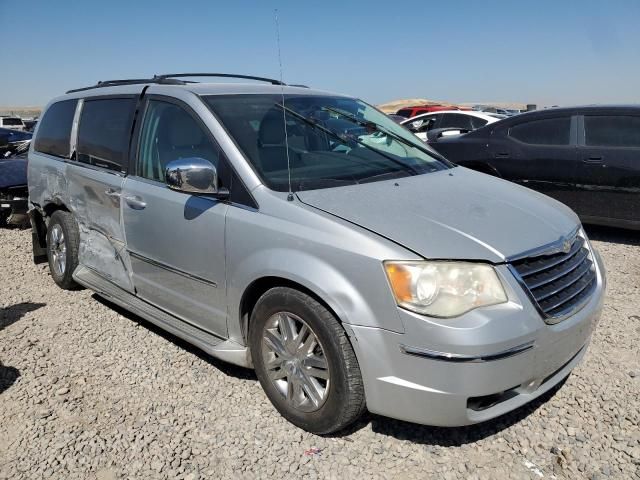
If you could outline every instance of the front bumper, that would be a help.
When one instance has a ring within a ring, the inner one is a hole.
[[[405,328],[404,334],[368,327],[350,326],[353,342],[364,379],[367,407],[373,413],[417,423],[440,426],[463,426],[489,420],[524,405],[552,388],[568,375],[584,356],[593,330],[601,314],[605,288],[604,270],[597,253],[598,284],[592,296],[582,309],[560,323],[553,325],[546,324],[530,302],[526,299],[470,312],[455,322],[447,321],[435,322],[402,310],[401,315]],[[517,292],[513,289],[509,296],[511,300]]]

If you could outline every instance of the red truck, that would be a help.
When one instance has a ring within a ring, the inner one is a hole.
[[[405,107],[397,111],[395,114],[407,118],[411,118],[421,114],[434,112],[448,110],[471,110],[471,108],[465,107],[461,107],[449,105],[420,105],[414,106]]]

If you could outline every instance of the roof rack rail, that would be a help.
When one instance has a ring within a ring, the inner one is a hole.
[[[253,80],[266,82],[275,85],[287,85],[279,80],[264,77],[245,75],[238,74],[216,73],[179,73],[177,74],[169,74],[155,75],[153,79],[158,79],[162,80],[179,78],[188,77],[211,77],[232,78]]]
[[[165,79],[147,78],[149,79],[126,79],[114,80],[98,81],[96,85],[69,90],[66,92],[67,94],[99,88],[103,88],[112,86],[131,85],[139,84],[158,83],[179,85],[183,85],[189,82],[169,78]]]
[[[287,85],[278,80],[262,77],[236,74],[216,73],[179,73],[175,74],[165,74],[155,75],[151,78],[141,79],[126,79],[99,81],[95,85],[69,90],[66,92],[67,94],[105,87],[127,85],[144,84],[153,83],[160,84],[183,85],[196,82],[185,80],[181,80],[178,78],[191,77],[214,77],[229,78],[246,79],[267,82],[276,85]]]

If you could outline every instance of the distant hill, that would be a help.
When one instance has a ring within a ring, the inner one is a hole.
[[[492,106],[500,108],[515,109],[525,109],[526,105],[522,103],[498,102],[473,102],[455,103],[444,101],[437,101],[421,98],[412,98],[410,99],[404,99],[396,100],[377,105],[379,109],[386,113],[395,113],[400,109],[408,106],[421,105],[434,105],[457,106],[463,106],[470,107],[476,105]]]
[[[451,106],[456,105],[450,102],[440,101],[435,101],[427,99],[421,98],[414,98],[410,99],[404,99],[396,100],[377,105],[379,109],[386,113],[395,113],[400,109],[408,106],[419,105],[444,105]]]
[[[42,107],[30,106],[17,106],[13,107],[9,106],[0,106],[0,115],[16,115],[25,118],[33,117],[37,117],[41,114]]]

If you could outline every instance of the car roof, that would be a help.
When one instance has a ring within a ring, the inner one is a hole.
[[[441,110],[443,111],[430,112],[414,116],[400,123],[403,124],[408,123],[412,121],[419,120],[426,117],[435,115],[446,114],[446,113],[467,115],[491,121],[495,121],[500,120],[484,112],[471,111],[467,110]]]
[[[345,96],[333,93],[301,86],[285,85],[274,85],[266,83],[242,83],[228,82],[206,83],[187,83],[182,85],[174,84],[162,84],[151,82],[99,87],[69,92],[52,100],[54,102],[67,99],[86,98],[113,95],[139,94],[145,86],[153,86],[156,92],[164,90],[169,94],[178,90],[188,91],[200,96],[207,95],[266,94],[305,95],[320,95]]]
[[[509,119],[529,119],[535,117],[553,116],[565,114],[578,114],[588,112],[617,111],[640,111],[640,104],[593,104],[589,105],[582,105],[562,107],[554,107],[538,110],[523,112],[517,116],[509,117]]]

